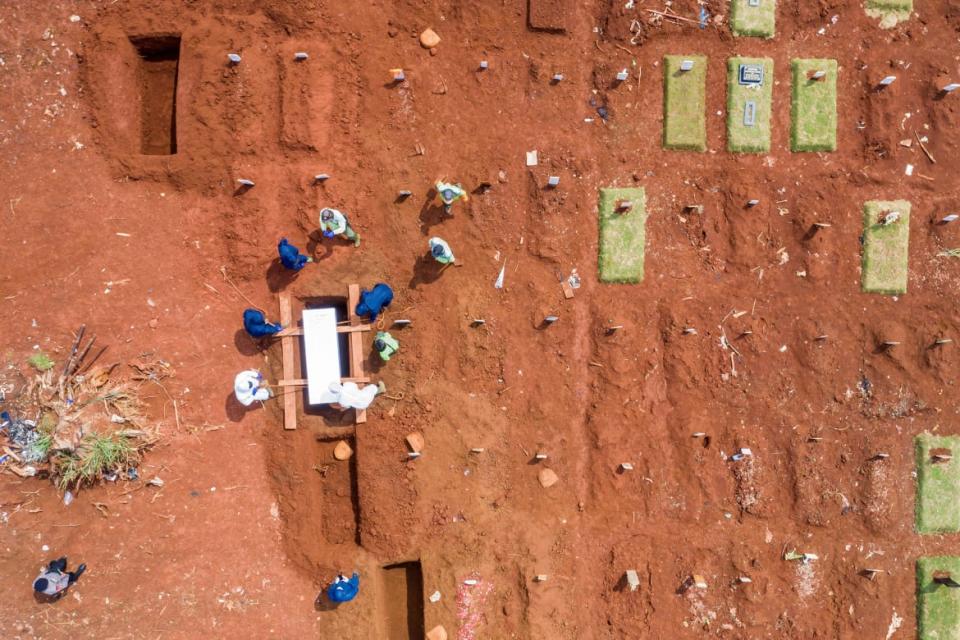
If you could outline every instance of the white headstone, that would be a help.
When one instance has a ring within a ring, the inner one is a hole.
[[[622,82],[627,80],[629,76],[629,71],[625,68],[618,72],[616,76],[617,81]]]
[[[639,588],[640,582],[638,575],[636,571],[632,569],[626,571],[626,580],[630,591],[635,592]]]
[[[535,150],[526,152],[526,166],[537,166],[538,162],[538,152]]]
[[[881,87],[882,86],[888,86],[892,84],[896,79],[896,76],[887,76],[883,78],[880,82]]]
[[[547,184],[552,187],[555,187],[559,185],[560,180],[559,176],[549,176]]]
[[[950,83],[943,87],[943,91],[947,93],[952,92],[958,89],[960,89],[960,83]]]
[[[623,471],[630,471],[634,468],[632,464],[633,463],[625,462],[620,464],[620,469]]]
[[[327,181],[330,177],[328,174],[322,173],[320,174],[315,175],[315,181],[320,182]]]
[[[820,70],[818,70],[813,73],[811,77],[812,79],[817,80],[824,78],[826,75],[826,71]]]
[[[237,181],[240,185],[248,187],[252,187],[256,184],[251,180],[247,179],[238,179]]]
[[[960,218],[960,215],[956,214],[948,214],[941,219],[941,222],[945,224],[950,223]]]
[[[757,206],[760,202],[758,199],[752,199],[747,202],[747,206],[752,207]]]
[[[229,53],[227,56],[229,61],[234,64],[237,64],[241,62],[241,57],[239,54],[233,53]]]
[[[479,62],[479,67],[481,70],[485,70],[489,68],[489,64],[487,60],[483,60]]]
[[[553,75],[552,80],[553,82],[557,83],[561,82],[564,78],[564,77],[562,73],[557,73]]]
[[[308,60],[308,53],[304,52],[296,52],[294,55],[294,59],[298,61]]]
[[[680,65],[680,71],[686,72],[691,71],[694,67],[694,60],[683,60]]]
[[[405,74],[402,69],[398,69],[394,71],[393,78],[395,82],[401,82],[405,80]]]

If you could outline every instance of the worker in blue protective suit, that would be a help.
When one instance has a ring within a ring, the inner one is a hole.
[[[264,314],[260,310],[249,308],[244,311],[243,318],[244,328],[251,337],[256,339],[273,335],[281,331],[283,327],[279,324],[272,323],[268,322]]]
[[[333,583],[330,584],[327,590],[327,595],[330,601],[337,604],[353,600],[356,596],[359,590],[359,576],[357,572],[353,572],[351,579],[347,579],[343,574],[338,574]]]
[[[362,290],[360,296],[360,301],[355,310],[356,314],[362,316],[369,315],[370,322],[376,321],[377,317],[385,308],[389,306],[393,298],[393,291],[389,286],[383,283],[377,283],[371,291]]]
[[[312,258],[300,253],[297,247],[290,244],[286,238],[282,238],[278,244],[278,251],[281,263],[286,268],[291,270],[298,271],[304,267],[308,263],[313,262]]]

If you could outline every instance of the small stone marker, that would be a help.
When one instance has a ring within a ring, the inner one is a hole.
[[[934,464],[941,464],[949,462],[952,460],[952,450],[945,448],[930,449],[930,461]]]
[[[416,459],[422,456],[422,452],[414,452],[410,451],[412,452],[408,452],[408,459]]]
[[[485,449],[481,448],[477,447],[479,448],[471,448],[470,451],[471,453],[478,454],[483,453]]]
[[[893,84],[896,80],[896,76],[891,75],[885,77],[880,81],[879,86],[885,87]]]
[[[960,215],[956,214],[949,214],[945,216],[939,221],[943,224],[948,224],[957,220],[960,216]]]
[[[314,176],[315,182],[324,182],[330,178],[329,174],[322,173]]]
[[[438,625],[426,633],[426,640],[448,640],[448,635],[445,629],[442,625]]]
[[[349,459],[353,455],[353,451],[349,444],[345,441],[341,439],[334,448],[333,455],[336,460],[343,461]]]
[[[537,166],[538,162],[538,153],[536,150],[526,151],[526,166],[530,167],[531,166]]]
[[[759,7],[761,3],[761,0],[748,0],[748,6],[753,7]]]
[[[548,575],[546,574],[537,574],[534,579],[537,582],[544,582],[548,580]]]
[[[887,226],[897,221],[900,217],[900,213],[896,211],[892,211],[885,214],[881,222],[882,225]]]
[[[631,471],[634,469],[633,464],[628,462],[624,462],[619,465],[619,468],[622,472]]]
[[[697,332],[698,333],[696,329],[692,327],[687,327],[683,329],[682,333],[685,335],[697,335]]]
[[[247,187],[251,187],[255,186],[255,184],[252,180],[246,179],[238,179],[237,182],[242,186]]]
[[[816,342],[817,341],[825,341],[829,338],[827,334],[823,334],[815,337]]]
[[[748,584],[752,583],[752,579],[747,576],[739,576],[735,581],[741,584]]]
[[[747,206],[750,207],[754,207],[760,204],[760,200],[756,199],[752,199],[747,202]]]
[[[420,43],[424,48],[431,49],[437,46],[440,43],[441,37],[429,27],[420,34]]]
[[[861,572],[863,576],[870,580],[874,580],[878,574],[883,571],[879,569],[868,568],[864,568]]]
[[[294,56],[294,60],[297,61],[303,61],[308,59],[309,57],[308,53],[304,52],[295,52]]]
[[[402,190],[398,192],[398,198],[400,199],[404,199],[409,197],[412,195],[412,191],[408,190]]]
[[[625,573],[626,582],[631,592],[634,592],[638,590],[640,582],[637,572],[633,569],[629,569]]]
[[[424,449],[425,443],[423,435],[418,432],[414,432],[407,435],[405,439],[411,451],[415,453],[420,453]]]
[[[693,574],[685,579],[682,584],[679,591],[682,593],[687,591],[691,588],[695,587],[699,589],[706,589],[708,586],[704,577],[698,574]]]
[[[627,80],[629,76],[629,71],[625,68],[617,73],[616,78],[617,82],[623,82]]]
[[[807,442],[812,443],[822,442],[823,438],[818,436],[810,436],[807,438]]]
[[[537,452],[534,457],[534,459],[539,461],[542,460],[546,460],[548,457],[547,453],[541,452]]]
[[[763,84],[764,76],[764,66],[761,64],[740,64],[738,71],[738,84],[746,86],[759,86]]]
[[[953,342],[953,340],[948,338],[938,338],[935,342],[934,344],[938,346],[951,343]]]
[[[393,321],[392,326],[397,327],[404,327],[408,326],[412,324],[412,320],[408,319],[397,319]]]
[[[544,468],[539,472],[538,477],[539,482],[543,488],[548,488],[556,484],[559,479],[556,473],[552,470],[548,468]]]
[[[544,318],[544,323],[548,325],[552,324],[559,320],[558,316],[552,315],[551,315]]]
[[[479,582],[478,580],[474,579],[465,579],[463,582],[464,585],[471,586],[475,586],[480,583]]]
[[[485,324],[487,322],[483,319],[473,319],[471,323],[474,326],[481,326]]]
[[[878,453],[871,459],[876,460],[884,460],[889,458],[891,454],[880,452],[882,453]]]
[[[950,572],[946,571],[935,571],[932,576],[934,582],[951,588],[960,588],[960,583],[954,580]]]
[[[563,74],[561,73],[555,73],[552,77],[552,81],[553,83],[557,83],[561,82],[564,78]]]
[[[479,69],[482,70],[486,70],[489,68],[489,64],[487,60],[481,60],[479,64]]]
[[[441,593],[438,591],[436,591],[428,597],[431,603],[435,603],[440,601],[441,597]]]
[[[752,453],[751,449],[747,448],[741,448],[730,458],[734,461],[739,461],[744,459],[748,457],[752,457]]]
[[[558,176],[549,176],[548,179],[547,184],[551,187],[555,187],[559,185],[560,181],[560,177]]]
[[[396,68],[394,69],[390,69],[389,71],[392,77],[393,83],[399,83],[405,81],[405,74],[403,68]]]
[[[694,67],[694,60],[683,60],[680,65],[679,70],[682,72],[687,72],[691,71]]]
[[[826,71],[820,70],[813,70],[808,74],[808,78],[813,81],[820,81],[826,78]]]
[[[575,295],[573,287],[566,281],[561,282],[561,286],[565,299],[572,299]]]
[[[235,65],[240,63],[242,59],[240,55],[235,53],[229,53],[227,56],[229,62]]]
[[[621,200],[617,202],[615,208],[615,212],[621,214],[626,213],[632,210],[634,205],[633,201],[627,200]]]
[[[950,93],[960,88],[960,83],[948,83],[941,88],[941,91],[945,93]]]
[[[813,226],[818,229],[824,228],[828,228],[832,226],[830,223],[818,222],[814,222]]]
[[[747,101],[744,106],[743,122],[744,126],[751,127],[755,126],[756,120],[756,103],[753,101]]]

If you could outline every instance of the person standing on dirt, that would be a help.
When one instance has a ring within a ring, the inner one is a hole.
[[[244,327],[247,332],[252,338],[257,339],[273,335],[281,331],[284,328],[279,324],[268,322],[264,314],[260,310],[249,308],[244,311],[243,318]]]
[[[300,253],[297,247],[290,244],[286,238],[282,238],[278,245],[278,251],[280,260],[283,266],[287,269],[295,271],[299,271],[308,263],[313,262],[312,258]]]
[[[35,593],[42,597],[52,600],[56,600],[63,596],[69,586],[76,582],[86,569],[86,564],[80,564],[74,572],[67,572],[67,557],[62,557],[56,560],[51,561],[35,580],[33,586]]]
[[[362,290],[360,296],[360,300],[355,309],[355,313],[360,316],[365,316],[369,315],[369,322],[375,322],[379,314],[392,303],[393,295],[392,289],[386,284],[382,283],[377,283],[371,291]]]
[[[429,240],[430,253],[435,260],[441,264],[446,265],[453,263],[455,261],[455,257],[448,243],[441,238],[437,237],[434,237]]]
[[[437,180],[435,187],[437,191],[438,197],[443,204],[445,212],[449,215],[452,215],[452,206],[457,200],[462,199],[466,202],[469,198],[466,192],[460,184],[446,183],[441,180]]]
[[[327,590],[327,595],[330,601],[336,604],[352,601],[356,596],[359,590],[359,576],[357,572],[354,572],[349,580],[342,574],[338,574],[334,581],[330,584]]]
[[[380,357],[384,362],[389,361],[394,354],[399,351],[400,346],[398,341],[388,332],[379,331],[375,336],[374,347]]]
[[[385,393],[386,388],[383,382],[379,382],[377,385],[369,384],[361,388],[354,382],[334,382],[329,385],[329,391],[335,398],[330,404],[336,404],[346,409],[365,410],[371,405],[374,399],[378,394]]]
[[[336,209],[325,208],[320,211],[320,227],[324,237],[331,238],[341,234],[349,240],[353,241],[355,247],[360,245],[360,235],[353,230],[344,214]]]
[[[262,402],[268,400],[273,394],[268,385],[259,371],[255,369],[249,369],[236,374],[234,391],[237,399],[243,406],[249,407],[256,401]]]

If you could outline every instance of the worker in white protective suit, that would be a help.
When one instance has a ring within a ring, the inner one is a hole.
[[[371,405],[375,396],[386,391],[385,385],[381,381],[378,385],[370,384],[360,389],[356,383],[347,381],[349,382],[334,382],[330,384],[329,390],[336,398],[330,403],[339,405],[345,409],[350,409],[365,410]]]

